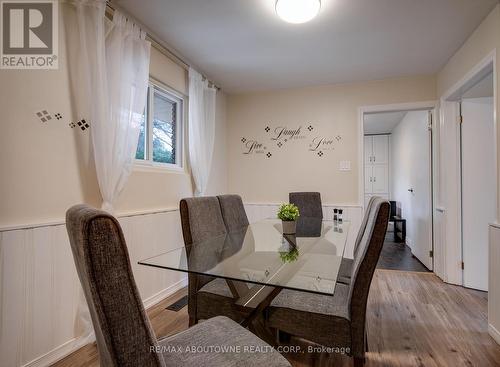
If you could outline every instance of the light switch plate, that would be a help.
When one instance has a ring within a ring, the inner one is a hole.
[[[351,161],[340,161],[339,170],[342,171],[350,171],[351,169]]]

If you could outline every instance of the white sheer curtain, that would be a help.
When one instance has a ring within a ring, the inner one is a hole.
[[[90,132],[98,182],[103,200],[102,208],[113,213],[113,205],[123,188],[130,174],[137,146],[141,119],[145,107],[149,74],[150,44],[145,38],[145,33],[136,25],[127,20],[120,12],[115,11],[111,23],[105,17],[105,0],[70,0],[68,3],[76,19],[78,34],[75,45],[68,45],[78,65],[76,69],[71,69],[74,91],[79,118],[83,118],[90,122]],[[87,342],[95,339],[88,309],[82,292],[78,309],[80,332]]]
[[[80,102],[80,114],[91,123],[91,137],[97,176],[103,203],[101,208],[113,213],[113,205],[124,187],[131,171],[137,146],[141,120],[146,102],[150,55],[150,42],[145,40],[145,32],[128,20],[118,11],[114,12],[112,23],[109,27],[105,27],[105,1],[81,0],[75,2],[79,36],[80,67],[77,85],[84,87]]]
[[[189,72],[189,154],[190,162],[195,188],[195,196],[203,196],[205,193],[210,173],[211,166],[214,147],[215,131],[216,90],[208,85],[208,81],[204,81],[202,75],[190,67]]]

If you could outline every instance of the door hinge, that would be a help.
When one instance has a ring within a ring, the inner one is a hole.
[[[463,123],[463,116],[461,115],[459,115],[457,121],[458,119],[458,123],[461,124]]]
[[[461,269],[464,270],[464,263],[462,260],[461,265]]]
[[[429,257],[432,258],[433,258],[433,250],[430,250],[429,253]]]

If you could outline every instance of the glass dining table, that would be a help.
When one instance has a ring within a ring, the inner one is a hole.
[[[253,322],[283,289],[333,296],[347,240],[350,225],[348,221],[340,222],[323,220],[315,218],[300,218],[297,224],[296,235],[282,234],[281,220],[267,219],[250,224],[240,230],[220,235],[205,241],[179,247],[140,261],[140,265],[225,279],[235,300],[234,306],[251,311],[242,324],[251,328]]]

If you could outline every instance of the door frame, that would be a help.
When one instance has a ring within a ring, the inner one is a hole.
[[[445,245],[443,251],[445,276],[443,280],[452,284],[464,285],[462,264],[463,258],[462,223],[462,213],[461,208],[462,204],[461,149],[461,140],[459,119],[459,104],[462,96],[465,92],[488,74],[493,71],[494,129],[494,148],[497,153],[494,158],[496,183],[495,198],[496,207],[495,222],[499,222],[499,215],[498,200],[499,196],[498,165],[498,156],[497,87],[496,48],[473,67],[456,83],[445,92],[440,98],[440,128],[449,133],[443,135],[440,143],[444,145],[444,149],[447,154],[446,166],[441,174],[444,180],[442,188],[445,220]]]
[[[432,134],[430,138],[431,155],[430,164],[430,172],[431,206],[431,212],[429,213],[431,217],[431,226],[430,237],[431,247],[434,252],[434,218],[435,202],[434,198],[436,181],[433,177],[435,172],[434,167],[435,158],[434,156],[436,149],[433,147],[434,143],[434,132],[438,117],[438,101],[424,101],[420,102],[415,102],[366,106],[358,107],[358,173],[359,177],[358,182],[358,186],[359,204],[364,212],[365,208],[364,197],[364,136],[364,115],[371,113],[397,112],[402,111],[433,111]],[[432,258],[432,268],[434,268],[434,258]]]

